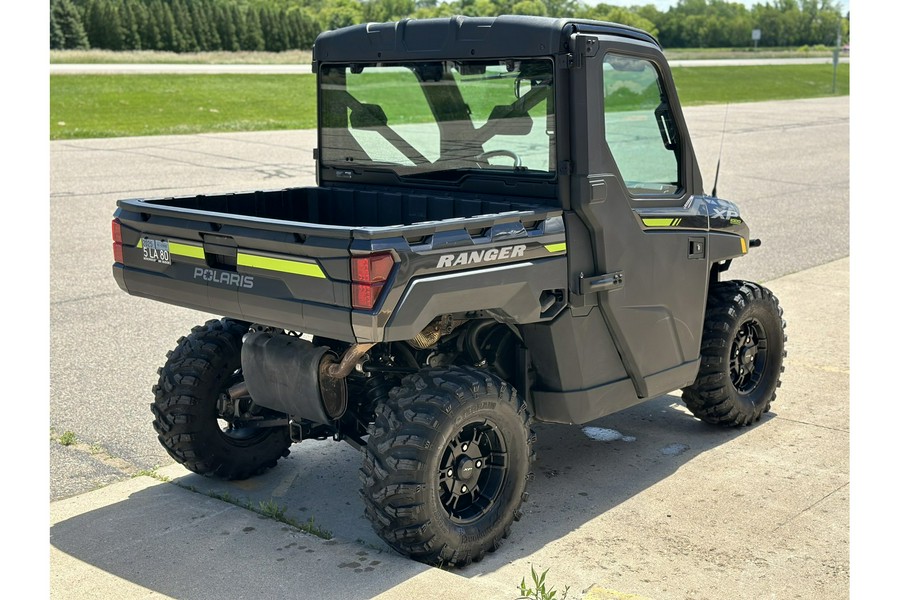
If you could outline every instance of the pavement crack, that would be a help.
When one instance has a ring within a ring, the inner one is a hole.
[[[100,298],[115,296],[119,296],[119,292],[107,292],[92,295],[53,301],[49,304],[52,306],[56,306]]]
[[[825,127],[832,127],[838,125],[845,125],[849,126],[849,118],[840,117],[827,120],[814,121],[802,123],[786,124],[777,124],[758,126],[737,127],[726,131],[727,135],[737,134],[738,135],[743,134],[758,133],[770,131],[789,131],[799,129],[803,129]]]
[[[750,180],[783,185],[794,185],[806,189],[832,189],[844,185],[849,185],[849,179],[838,181],[818,181],[814,182],[800,181],[784,180],[777,178],[758,176],[760,175],[752,175],[744,173],[732,173],[737,177],[743,177]],[[770,198],[783,196],[783,191],[776,195],[768,196]]]
[[[147,197],[152,192],[165,192],[175,190],[180,194],[184,191],[184,187],[177,187],[168,186],[166,187],[147,188],[103,191],[102,193],[86,192],[67,192],[51,193],[51,199],[60,198],[97,197],[108,196],[121,197],[128,194],[138,194],[143,197]],[[197,189],[210,188],[215,188],[218,184],[203,185],[193,186]]]
[[[233,171],[238,171],[259,166],[270,166],[258,161],[238,158],[213,152],[206,152],[188,148],[178,148],[179,151],[185,154],[226,159],[240,163],[244,163],[251,166],[238,168],[217,166],[184,159],[177,159],[170,155],[172,149],[167,145],[149,145],[140,147],[118,148],[105,148],[101,149],[91,148],[84,148],[85,150],[143,157],[150,157],[168,163],[202,169]]]
[[[59,439],[63,437],[51,428],[51,439],[65,447],[89,456],[93,459],[120,472],[123,476],[132,477],[147,473],[146,472],[127,460],[110,454],[107,450],[98,444],[92,444],[81,441],[73,441],[64,443]]]
[[[133,145],[123,150],[144,149],[164,149],[176,146],[185,146],[193,143],[188,138],[182,140],[172,141],[165,143],[161,143],[157,141],[142,145]],[[93,147],[89,145],[61,142],[59,145],[66,148],[79,151],[104,152],[119,152],[124,148]]]
[[[206,137],[219,140],[232,141],[244,144],[252,144],[275,148],[285,148],[300,151],[307,151],[306,147],[293,144],[281,144],[264,141],[240,138],[240,137],[218,134],[202,134]],[[316,130],[308,130],[312,132]]]
[[[790,518],[776,526],[772,531],[776,531],[812,509],[826,500],[839,491],[845,488],[850,484],[846,482],[809,506],[805,508]]]
[[[115,151],[124,154],[130,154],[145,157],[151,157],[166,162],[201,169],[207,169],[216,171],[237,172],[262,168],[275,168],[300,169],[300,165],[275,165],[261,161],[237,157],[217,152],[208,152],[186,148],[181,150],[184,154],[226,160],[240,164],[241,166],[233,167],[214,165],[190,160],[186,158],[178,159],[164,153],[145,151],[139,151],[132,149],[123,149]]]
[[[795,419],[791,419],[780,415],[779,418],[780,421],[786,421],[799,424],[806,425],[827,430],[832,431],[849,434],[849,429],[833,427],[808,422]]]

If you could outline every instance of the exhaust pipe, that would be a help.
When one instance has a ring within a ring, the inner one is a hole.
[[[330,424],[343,416],[348,404],[346,377],[353,369],[359,360],[373,344],[359,344],[350,348],[341,359],[326,346],[318,346],[298,337],[268,332],[254,332],[247,335],[242,346],[241,360],[244,379],[247,389],[255,404],[290,415],[294,419],[304,419],[322,424]]]
[[[348,376],[353,370],[356,365],[369,349],[376,345],[373,343],[364,343],[351,346],[345,353],[340,364],[332,363],[327,366],[326,373],[329,377],[342,379]]]

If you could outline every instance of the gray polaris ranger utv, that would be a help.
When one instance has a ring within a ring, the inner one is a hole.
[[[519,517],[535,455],[534,421],[581,424],[677,389],[699,420],[727,426],[752,425],[771,407],[783,368],[785,328],[777,298],[759,284],[722,279],[731,262],[756,245],[735,204],[706,194],[668,65],[655,38],[639,30],[609,23],[530,17],[454,18],[352,26],[320,35],[314,47],[318,122],[317,186],[273,191],[119,201],[113,224],[115,279],[127,293],[222,315],[181,339],[161,369],[152,407],[157,437],[175,460],[195,472],[230,479],[247,478],[273,466],[294,444],[309,438],[343,440],[362,450],[361,487],[366,513],[378,534],[394,549],[423,562],[461,567],[499,546]]]

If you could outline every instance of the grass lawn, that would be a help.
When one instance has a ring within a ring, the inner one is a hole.
[[[311,75],[53,75],[50,80],[50,139],[67,139],[217,132],[315,128],[316,124],[315,78]],[[692,105],[831,96],[833,68],[829,65],[677,68],[672,70],[682,105]],[[849,95],[849,65],[843,64],[838,69],[838,95]]]
[[[50,117],[51,139],[65,139],[136,136],[212,132],[315,128],[316,123],[315,79],[313,75],[51,75],[50,90]]]
[[[686,106],[697,105],[765,101],[832,96],[833,67],[827,64],[819,65],[787,65],[732,67],[679,67],[672,70],[681,103]],[[837,95],[850,95],[850,64],[840,64],[837,73]]]
[[[797,48],[783,48],[763,47],[755,49],[751,47],[743,48],[667,48],[664,52],[668,60],[711,59],[745,59],[768,58],[803,58],[832,57],[834,48],[824,46],[804,47]],[[847,53],[841,56],[849,56]]]

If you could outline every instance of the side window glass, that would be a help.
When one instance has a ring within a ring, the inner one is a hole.
[[[669,195],[677,193],[681,187],[679,163],[680,149],[679,137],[664,88],[654,65],[647,60],[609,53],[603,60],[604,112],[606,141],[627,187],[634,195]]]

